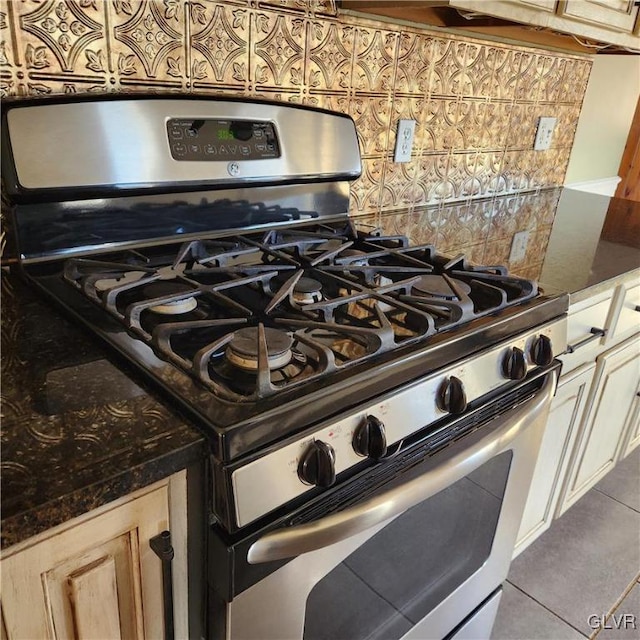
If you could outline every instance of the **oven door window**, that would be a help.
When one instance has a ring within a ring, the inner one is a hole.
[[[488,462],[466,477],[398,517],[350,555],[316,585],[307,600],[304,634],[304,640],[333,640],[337,638],[390,640],[401,637],[429,613],[445,598],[482,567],[490,554],[497,527],[512,456],[512,451],[506,451]]]

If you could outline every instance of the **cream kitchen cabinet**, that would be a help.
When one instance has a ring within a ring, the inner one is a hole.
[[[564,17],[596,25],[625,33],[637,33],[638,7],[634,0],[565,0],[558,3],[558,14]]]
[[[518,555],[549,527],[554,517],[563,482],[589,393],[596,364],[584,365],[562,378],[552,403],[544,436],[519,531],[514,555]]]
[[[448,6],[471,14],[468,27],[474,27],[473,19],[485,16],[491,16],[515,23],[548,29],[550,33],[557,32],[596,40],[601,42],[633,48],[640,48],[640,9],[633,0],[416,0],[410,3],[381,2],[377,0],[343,0],[342,7],[361,12],[369,12],[395,20],[399,18],[413,21],[430,23],[431,18],[427,12],[435,6]],[[521,38],[527,41],[527,30],[521,30]],[[481,26],[477,31],[482,32]]]
[[[149,546],[149,539],[170,528],[175,555],[173,563],[175,637],[187,637],[186,474],[182,472],[7,549],[1,557],[2,585],[1,601],[4,632],[9,640],[28,639],[125,639],[162,638],[164,633],[162,563]]]
[[[640,335],[636,335],[601,355],[597,359],[592,390],[561,501],[559,513],[563,512],[573,504],[589,489],[602,478],[629,449],[627,445],[629,438],[627,434],[631,433],[632,444],[637,437],[638,403],[637,395],[640,391]]]

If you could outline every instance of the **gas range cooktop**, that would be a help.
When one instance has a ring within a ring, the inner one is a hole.
[[[3,179],[12,202],[23,275],[100,337],[183,407],[211,441],[213,455],[223,464],[236,464],[338,415],[539,326],[566,313],[567,298],[540,293],[533,281],[510,276],[502,266],[472,266],[462,257],[443,257],[431,246],[411,246],[405,237],[359,233],[349,218],[349,182],[360,176],[361,164],[354,122],[348,116],[308,107],[217,98],[130,95],[69,97],[2,103]],[[517,347],[513,361],[523,370],[537,358]],[[188,135],[201,152],[181,153],[180,136]],[[248,154],[228,155],[230,139],[236,148],[247,147]],[[266,131],[273,149],[263,150]]]
[[[121,323],[133,337],[147,343],[158,357],[173,363],[220,398],[232,402],[255,402],[404,347],[427,342],[430,337],[442,331],[463,330],[463,324],[533,298],[538,291],[534,282],[509,276],[503,267],[470,267],[462,256],[451,260],[437,254],[433,246],[411,247],[406,238],[359,234],[350,223],[338,226],[318,225],[209,240],[194,240],[175,246],[140,249],[90,258],[73,258],[64,263],[64,280]]]

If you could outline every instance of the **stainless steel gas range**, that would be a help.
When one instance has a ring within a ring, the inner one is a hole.
[[[412,246],[405,237],[359,232],[347,215],[350,183],[361,171],[354,121],[344,115],[291,105],[202,97],[106,96],[3,104],[3,180],[15,206],[15,225],[23,275],[150,378],[183,409],[211,442],[206,555],[206,627],[209,638],[488,638],[508,567],[558,371],[556,356],[566,349],[566,297],[542,293],[534,282],[509,275],[504,267],[470,265],[463,256],[441,256],[433,246]]]

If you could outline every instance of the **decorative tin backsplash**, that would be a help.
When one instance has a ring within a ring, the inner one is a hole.
[[[220,93],[304,103],[350,113],[357,124],[363,158],[363,175],[352,187],[352,214],[361,214],[560,185],[563,181],[592,61],[580,57],[453,36],[440,32],[400,27],[337,13],[335,0],[189,0],[0,0],[0,79],[2,96],[105,91],[163,91]],[[412,118],[418,121],[412,161],[396,165],[392,160],[398,118]],[[533,141],[538,116],[555,116],[559,120],[550,151],[533,152]]]

